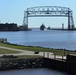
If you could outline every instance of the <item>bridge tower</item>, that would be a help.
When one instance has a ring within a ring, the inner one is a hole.
[[[24,11],[24,15],[23,22],[23,28],[27,30],[28,30],[28,8],[27,11]]]
[[[72,12],[68,7],[68,30],[76,28],[74,26],[73,16]]]

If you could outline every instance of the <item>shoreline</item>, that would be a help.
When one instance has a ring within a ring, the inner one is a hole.
[[[62,49],[48,48],[37,46],[28,46],[15,44],[7,42],[5,43],[0,43],[1,46],[5,46],[6,47],[18,49],[30,51],[39,52],[51,52],[55,54],[56,55],[60,55],[64,56],[68,54],[72,54],[76,55],[76,50],[72,50]]]

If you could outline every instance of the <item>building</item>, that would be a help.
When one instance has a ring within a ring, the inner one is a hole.
[[[4,23],[6,24],[0,23],[0,31],[18,31],[19,30],[17,26],[17,24],[13,23]]]

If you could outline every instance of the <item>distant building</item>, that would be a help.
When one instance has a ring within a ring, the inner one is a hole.
[[[40,30],[44,30],[45,29],[45,25],[43,23],[40,27]]]
[[[5,38],[0,38],[0,43],[6,43],[7,41],[7,39]]]
[[[27,26],[23,27],[25,26],[19,26],[19,31],[29,31],[33,29],[27,28]]]
[[[50,26],[46,29],[50,30],[51,29]]]
[[[0,31],[18,31],[19,30],[17,26],[17,24],[13,23],[4,23],[6,24],[0,23]]]

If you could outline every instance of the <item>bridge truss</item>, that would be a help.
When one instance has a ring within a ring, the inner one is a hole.
[[[74,24],[73,17],[73,13],[71,9],[66,7],[54,6],[38,6],[40,7],[35,7],[27,8],[26,12],[25,10],[24,13],[23,26],[27,28],[28,28],[28,17],[68,17],[68,29],[74,29]]]

